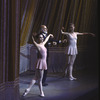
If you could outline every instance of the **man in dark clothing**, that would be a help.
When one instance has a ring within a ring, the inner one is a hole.
[[[41,34],[42,34],[44,38],[45,39],[48,35],[48,30],[46,26],[45,25],[41,25],[40,35]],[[47,86],[48,84],[46,82],[47,74],[47,70],[44,70],[43,79],[42,80],[42,84],[43,86]],[[46,46],[47,50],[47,67],[48,65],[48,59],[49,55],[48,48],[48,41],[45,46]]]
[[[39,34],[42,34],[44,38],[45,39],[48,35],[48,30],[46,26],[45,25],[41,25],[41,29]],[[48,42],[47,42],[45,46],[46,46],[47,50],[47,67],[48,65],[48,61],[49,53],[48,46],[49,48],[49,43],[53,44],[51,43],[54,43],[56,46],[57,42],[56,41],[55,42],[53,38],[50,38]],[[44,70],[43,78],[42,83],[43,86],[47,86],[48,84],[46,82],[47,74],[47,70]]]

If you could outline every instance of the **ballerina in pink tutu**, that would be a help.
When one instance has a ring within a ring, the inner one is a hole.
[[[50,33],[44,41],[43,35],[39,34],[38,37],[39,43],[35,42],[33,35],[32,38],[33,42],[37,49],[39,53],[38,59],[37,60],[35,70],[36,68],[35,72],[35,76],[32,81],[28,88],[27,88],[23,94],[23,96],[26,96],[29,92],[32,87],[36,82],[38,80],[39,87],[40,91],[40,96],[43,97],[45,96],[43,90],[42,85],[42,81],[44,70],[47,70],[47,65],[46,61],[47,55],[47,50],[45,46],[45,45],[51,36],[52,37],[54,36],[51,34]]]

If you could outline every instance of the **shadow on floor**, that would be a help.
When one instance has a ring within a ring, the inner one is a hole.
[[[34,72],[29,72],[29,71],[20,75],[20,96],[21,94],[20,100],[99,100],[98,89],[98,76],[97,72],[93,71],[83,70],[85,71],[80,71],[76,73],[75,71],[74,75],[78,78],[77,79],[76,81],[69,81],[68,78],[63,78],[61,75],[61,73],[54,73],[56,74],[52,73],[52,74],[49,73],[47,78],[48,86],[44,87],[43,88],[45,95],[44,99],[43,97],[42,99],[39,95],[39,90],[38,85],[34,85],[29,93],[29,94],[24,97],[22,97],[22,95],[25,89],[29,86],[30,82],[32,79],[34,75]]]

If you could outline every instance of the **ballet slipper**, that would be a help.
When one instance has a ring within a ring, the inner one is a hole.
[[[23,94],[23,96],[26,96],[29,92],[31,90],[28,89],[27,88]]]
[[[40,97],[45,97],[44,93],[42,93],[41,92]]]
[[[75,80],[78,78],[70,77],[69,76],[69,80],[72,80],[70,81]]]
[[[46,97],[44,95],[40,95],[40,97]]]

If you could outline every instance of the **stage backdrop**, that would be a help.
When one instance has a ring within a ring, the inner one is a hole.
[[[66,27],[65,28],[65,31],[68,31],[68,25],[70,22],[75,24],[75,31],[82,32],[94,33],[97,36],[94,38],[88,35],[82,36],[78,36],[78,41],[77,45],[78,45],[79,54],[77,58],[76,64],[82,64],[78,66],[86,66],[85,61],[88,63],[94,62],[94,64],[97,63],[95,59],[97,59],[98,49],[98,23],[97,4],[98,4],[97,0],[21,0],[21,23],[20,42],[20,72],[23,72],[29,69],[31,69],[30,67],[30,64],[34,64],[32,66],[34,66],[35,60],[36,58],[36,53],[34,49],[33,51],[34,46],[32,49],[29,47],[32,47],[32,33],[35,32],[39,33],[40,25],[42,24],[46,25],[48,28],[48,33],[52,33],[54,36],[56,40],[62,40],[67,37],[64,36],[63,34],[62,36],[60,31],[62,26]],[[56,49],[50,49],[50,55],[53,55],[54,53],[54,56],[51,57],[49,61],[50,66],[54,66],[59,68],[60,64],[58,64],[59,66],[57,67],[57,66],[56,62],[52,61],[53,57],[56,60],[60,60],[60,58],[65,58],[64,51],[65,49],[63,48],[67,45],[59,45],[58,47],[57,45]],[[55,53],[57,56],[59,51],[60,57],[55,57]],[[65,66],[65,63],[61,62],[63,63],[63,66]],[[49,47],[51,48],[55,48],[55,47]],[[93,60],[88,60],[91,58]],[[59,70],[61,69],[57,69],[57,71]],[[31,55],[32,59],[30,57]],[[33,62],[34,62],[34,63],[30,63]]]
[[[73,22],[75,25],[75,31],[84,32],[91,32],[96,34],[97,32],[97,15],[98,17],[97,10],[97,0],[21,0],[21,25],[20,42],[20,46],[26,45],[27,42],[32,43],[31,36],[32,32],[39,32],[40,26],[41,24],[45,24],[48,28],[48,32],[53,34],[55,37],[55,39],[63,39],[64,37],[63,35],[62,37],[60,30],[63,25],[65,27],[65,31],[68,31],[68,24],[69,22]],[[83,37],[85,38],[78,41],[82,42],[80,43],[85,42],[86,44],[87,40],[87,37]]]

